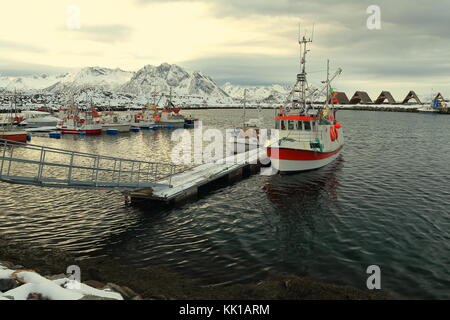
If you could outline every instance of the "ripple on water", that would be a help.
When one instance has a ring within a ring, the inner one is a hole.
[[[333,164],[316,171],[284,176],[254,176],[238,183],[215,191],[193,203],[171,209],[152,207],[137,208],[125,206],[121,193],[113,192],[54,189],[2,184],[2,196],[0,200],[0,233],[14,239],[70,250],[82,258],[97,256],[109,258],[131,267],[141,267],[154,264],[166,265],[204,284],[219,284],[256,279],[271,271],[311,275],[324,280],[365,288],[367,265],[378,264],[382,270],[382,286],[399,297],[418,298],[449,298],[450,266],[450,191],[448,187],[448,157],[450,153],[448,117],[430,117],[419,114],[341,111],[337,115],[344,127],[346,144],[341,155]],[[168,161],[175,142],[170,140],[171,131],[149,131],[114,136],[90,137],[64,136],[61,140],[34,138],[33,143],[88,152],[149,160]],[[233,128],[241,121],[234,110],[203,110],[188,112],[205,120],[205,127]],[[271,126],[272,110],[264,112],[266,125]],[[257,115],[250,109],[249,117]]]

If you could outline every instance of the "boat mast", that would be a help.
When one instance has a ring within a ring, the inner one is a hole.
[[[243,126],[245,126],[246,118],[246,97],[247,89],[244,89],[244,97],[243,112]]]
[[[330,94],[330,88],[329,71],[329,67],[330,63],[328,58],[327,61],[327,72],[326,89],[326,101],[325,105],[327,108],[329,104]]]
[[[300,48],[300,72],[297,76],[297,80],[301,85],[301,89],[300,93],[301,103],[303,107],[303,110],[306,110],[306,88],[307,84],[306,77],[307,73],[306,72],[306,55],[309,50],[307,50],[307,44],[312,42],[314,30],[314,25],[311,37],[306,37],[306,33],[301,37],[300,26],[299,24],[299,40],[298,40]]]

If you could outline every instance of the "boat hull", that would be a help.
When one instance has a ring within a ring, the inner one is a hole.
[[[162,121],[158,122],[158,125],[165,128],[184,128],[184,124],[185,124],[184,120],[182,121]]]
[[[0,133],[0,139],[3,139],[17,142],[21,142],[26,143],[28,134],[26,133],[5,133],[7,134]]]
[[[109,130],[116,130],[119,132],[129,132],[131,129],[131,124],[106,124],[102,126],[102,131],[105,132]]]
[[[64,134],[82,134],[93,135],[97,135],[102,133],[102,129],[93,129],[85,130],[79,129],[81,130],[75,129],[65,129],[63,128],[59,130]]]
[[[318,169],[327,165],[334,161],[339,155],[342,149],[342,145],[339,149],[331,152],[319,152],[307,150],[280,148],[267,148],[267,153],[271,160],[272,167],[280,172],[298,172]]]
[[[419,113],[426,114],[437,114],[440,112],[437,110],[418,110]]]

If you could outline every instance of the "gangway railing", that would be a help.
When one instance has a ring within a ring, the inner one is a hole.
[[[172,176],[185,170],[183,166],[175,165],[171,163],[142,161],[93,154],[30,144],[0,139],[0,181],[12,183],[65,188],[100,189],[127,191],[159,186],[171,187]]]

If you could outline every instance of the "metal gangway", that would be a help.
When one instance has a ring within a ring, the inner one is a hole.
[[[11,183],[48,187],[113,190],[124,191],[130,191],[148,188],[160,187],[171,188],[172,176],[183,171],[187,168],[169,163],[141,161],[86,153],[36,145],[0,139],[0,181]]]

